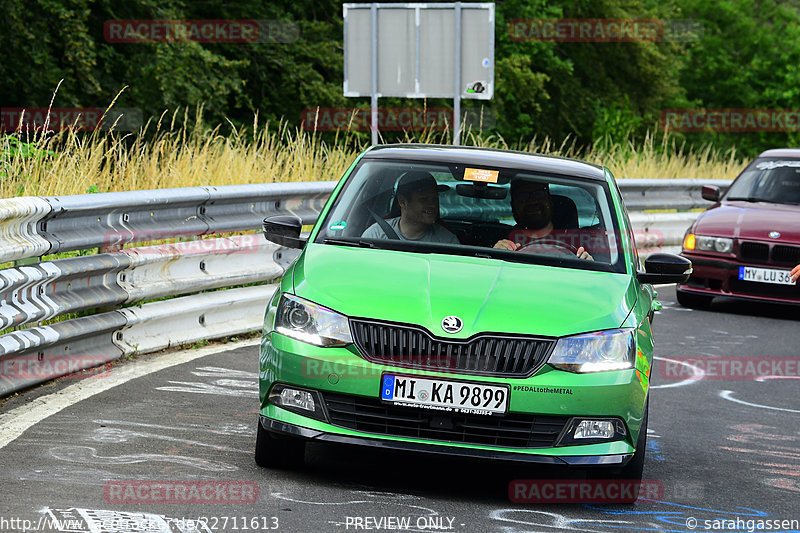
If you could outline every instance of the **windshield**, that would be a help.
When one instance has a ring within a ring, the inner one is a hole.
[[[726,200],[742,200],[754,202],[765,202],[785,204],[800,204],[800,159],[758,159],[741,174],[731,186],[725,197]]]
[[[455,164],[381,160],[362,161],[344,186],[320,229],[315,241],[320,244],[400,250],[415,253],[435,253],[486,257],[500,260],[544,264],[568,268],[624,272],[625,268],[619,247],[619,227],[605,182],[505,168],[473,168]]]

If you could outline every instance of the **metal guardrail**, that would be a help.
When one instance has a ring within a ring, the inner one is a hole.
[[[711,204],[706,200],[702,199],[701,194],[702,185],[715,185],[724,191],[732,182],[728,180],[705,180],[683,179],[662,180],[656,179],[625,179],[618,181],[627,209],[632,212],[651,210],[672,210],[685,211],[695,209],[705,209]]]
[[[90,250],[92,254],[0,269],[0,329],[26,327],[0,336],[0,396],[79,370],[95,367],[131,353],[145,353],[169,347],[257,330],[262,324],[265,306],[276,285],[264,284],[279,278],[297,254],[266,241],[260,234],[193,240],[171,244],[122,249],[123,245],[175,238],[198,238],[213,234],[258,230],[265,216],[294,213],[307,225],[314,222],[337,182],[318,182],[186,188],[54,197],[27,197],[0,200],[0,263],[69,251]],[[700,196],[701,184],[729,185],[728,181],[664,180],[619,180],[619,184],[632,219],[640,251],[679,247],[685,230],[698,213],[689,211],[709,205]],[[40,322],[69,314],[96,313],[43,326]],[[164,297],[173,298],[130,307],[123,306]]]
[[[626,179],[618,181],[631,221],[640,255],[645,256],[654,251],[679,253],[685,232],[702,210],[710,206],[710,202],[702,198],[701,191],[703,185],[717,185],[724,193],[732,182],[728,180],[709,180],[675,179],[671,180]]]
[[[201,187],[108,193],[42,198],[51,208],[36,219],[38,234],[50,243],[47,253],[53,253],[98,247],[104,248],[174,237],[186,237],[257,229],[266,216],[291,213],[301,217],[305,223],[313,223],[336,182],[242,185],[222,187]]]

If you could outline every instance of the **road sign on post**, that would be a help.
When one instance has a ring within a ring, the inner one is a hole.
[[[429,98],[454,98],[453,144],[460,144],[461,125],[460,106],[462,98],[489,100],[494,96],[494,3],[465,3],[457,2],[440,4],[422,3],[393,4],[383,3],[361,4],[343,4],[344,28],[344,97],[371,97],[371,118],[372,144],[377,144],[378,124],[378,97]]]

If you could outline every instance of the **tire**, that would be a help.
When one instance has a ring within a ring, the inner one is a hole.
[[[683,306],[689,308],[696,308],[698,309],[707,308],[711,303],[713,296],[686,292],[677,289],[676,294],[678,303]]]
[[[627,464],[620,472],[617,476],[614,476],[615,479],[626,479],[636,481],[641,481],[643,472],[647,442],[647,429],[649,413],[649,397],[646,402],[643,414],[643,420],[640,429],[637,441],[634,455]]]
[[[264,428],[259,421],[258,426],[255,451],[255,461],[258,466],[277,469],[296,469],[300,468],[304,465],[305,445],[305,441],[289,437],[282,437],[272,434]]]
[[[625,466],[620,469],[603,469],[599,468],[590,470],[586,472],[586,478],[590,480],[594,479],[601,480],[629,481],[633,483],[640,483],[642,479],[645,457],[647,441],[647,427],[649,412],[649,398],[647,399],[643,413],[643,419],[636,445],[634,455]],[[638,497],[638,493],[629,499],[620,499],[618,503],[635,503]]]

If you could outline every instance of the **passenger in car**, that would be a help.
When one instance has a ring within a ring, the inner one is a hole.
[[[494,248],[516,251],[526,245],[552,237],[554,226],[553,221],[554,207],[548,184],[546,183],[518,179],[511,182],[511,207],[514,218],[517,223],[509,233],[508,238],[500,240],[494,244]],[[594,259],[581,245],[576,252],[578,258],[592,260]]]
[[[383,239],[394,239],[451,244],[459,244],[458,238],[439,223],[439,192],[449,189],[446,185],[439,186],[435,179],[430,173],[423,171],[410,171],[403,175],[398,182],[395,197],[400,209],[400,216],[377,222],[365,230],[361,237]]]

